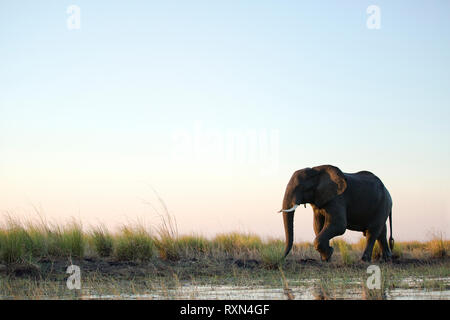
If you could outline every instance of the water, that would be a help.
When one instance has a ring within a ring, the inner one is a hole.
[[[282,300],[287,299],[287,295],[284,289],[280,288],[264,286],[250,286],[252,287],[221,285],[218,286],[185,284],[175,289],[157,289],[146,293],[138,294],[99,295],[89,290],[85,290],[81,297],[83,299],[186,299],[209,300],[231,300],[236,299],[259,300]],[[355,281],[353,285],[350,281],[348,285],[341,288],[333,288],[331,293],[325,293],[323,289],[311,280],[306,285],[298,286],[291,286],[288,291],[295,300],[310,300],[327,298],[332,299],[364,299],[364,295],[361,282]],[[444,286],[445,290],[433,289],[424,289],[416,287],[419,281],[416,279],[404,279],[403,283],[413,286],[409,288],[397,288],[384,291],[383,299],[392,300],[430,300],[439,299],[450,300],[450,290],[447,290],[450,278],[426,279],[431,280],[442,281]]]
[[[235,299],[254,300],[282,300],[287,299],[283,289],[276,288],[256,287],[248,288],[242,287],[220,286],[212,288],[207,286],[198,286],[194,288],[186,288],[161,292],[156,291],[151,293],[143,294],[98,295],[92,294],[86,294],[81,297],[83,299],[180,299],[206,300],[231,300]],[[419,289],[393,289],[386,292],[385,298],[389,300],[450,300],[450,290],[438,291],[434,291]],[[295,300],[311,300],[324,298],[319,289],[312,288],[294,289],[291,292]],[[335,299],[363,299],[363,295],[361,290],[350,289],[343,292],[339,292],[328,298]]]
[[[410,277],[396,282],[397,288],[387,289],[381,294],[381,290],[365,290],[360,279],[337,279],[330,282],[324,282],[319,279],[296,280],[288,279],[289,289],[285,291],[282,286],[266,286],[202,285],[189,282],[180,282],[177,287],[171,288],[166,287],[163,282],[159,285],[144,286],[134,287],[133,283],[126,282],[108,283],[99,282],[90,286],[82,285],[82,290],[68,290],[64,283],[58,282],[48,282],[44,288],[23,288],[11,286],[10,291],[4,291],[0,299],[87,299],[121,299],[130,300],[141,299],[158,300],[175,299],[198,300],[284,300],[288,298],[299,300],[330,299],[355,299],[378,298],[392,300],[450,300],[450,277],[432,278],[416,278]]]

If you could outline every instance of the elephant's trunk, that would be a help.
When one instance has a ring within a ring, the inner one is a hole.
[[[296,185],[295,175],[293,177],[286,188],[282,205],[283,218],[286,240],[286,244],[284,254],[285,258],[289,253],[292,248],[293,244],[293,222],[295,210],[299,205],[302,201],[302,194],[294,192]]]
[[[290,212],[283,212],[283,216],[284,224],[286,239],[286,245],[284,255],[284,257],[286,257],[290,251],[293,245],[293,225],[294,211]]]

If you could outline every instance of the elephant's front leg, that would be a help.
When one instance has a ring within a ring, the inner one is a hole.
[[[314,210],[313,228],[316,236],[317,237],[322,230],[324,226],[325,221],[325,217],[321,214],[319,210]]]
[[[345,232],[346,228],[345,226],[330,223],[324,226],[324,227],[316,237],[314,241],[314,245],[316,250],[320,253],[322,261],[329,261],[333,253],[333,248],[329,244],[330,239],[336,236],[341,235]]]

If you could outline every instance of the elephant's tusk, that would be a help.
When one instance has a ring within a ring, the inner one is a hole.
[[[295,211],[295,209],[300,205],[295,204],[292,208],[278,211],[279,212],[285,212],[287,213]]]

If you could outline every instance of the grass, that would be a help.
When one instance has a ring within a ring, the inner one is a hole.
[[[160,215],[162,221],[160,225],[157,230],[158,237],[154,238],[156,246],[158,250],[160,258],[164,260],[168,260],[175,261],[180,259],[180,244],[179,240],[177,227],[175,218],[170,215],[167,210],[166,210],[164,215]]]
[[[449,247],[450,242],[443,239],[443,235],[442,232],[436,233],[436,232],[432,234],[432,238],[427,244],[428,248],[431,253],[431,256],[435,258],[441,258],[445,257],[448,253],[450,246]]]
[[[351,253],[350,253],[353,247],[341,238],[337,238],[332,240],[331,245],[333,247],[337,247],[343,264],[348,265],[353,263],[355,259],[353,257]]]
[[[31,253],[32,242],[30,238],[26,232],[20,227],[13,226],[7,230],[2,230],[0,233],[0,243],[1,247],[0,254],[0,259],[7,263],[21,262],[20,261],[28,260],[28,257]]]
[[[210,241],[204,237],[199,235],[187,235],[179,237],[177,240],[178,242],[178,249],[180,252],[180,256],[203,256],[209,253],[212,247]]]
[[[357,297],[365,299],[385,299],[396,290],[413,288],[446,292],[450,290],[450,286],[447,280],[450,276],[449,243],[441,234],[435,234],[426,242],[396,242],[393,255],[397,260],[393,263],[371,262],[380,265],[383,274],[382,289],[377,291],[369,290],[365,284],[367,264],[360,261],[365,245],[365,238],[356,243],[349,243],[341,238],[335,238],[330,243],[335,249],[331,263],[321,263],[319,255],[311,242],[294,243],[292,251],[287,258],[283,259],[285,243],[283,239],[263,239],[256,234],[232,232],[219,234],[210,239],[201,235],[179,235],[175,220],[163,219],[160,225],[152,229],[139,222],[123,225],[116,231],[110,231],[104,226],[86,228],[74,219],[61,226],[44,220],[34,221],[20,221],[7,216],[0,228],[0,297],[50,297],[79,298],[81,293],[68,292],[62,285],[67,277],[65,272],[68,265],[77,264],[83,271],[83,285],[100,296],[110,295],[117,296],[124,292],[132,294],[152,294],[157,291],[158,297],[169,298],[186,297],[183,292],[187,287],[193,290],[188,297],[202,297],[204,287],[239,286],[251,289],[264,286],[281,289],[280,298],[302,298],[306,292],[311,292],[316,299],[335,299],[357,291]],[[374,259],[379,256],[375,248]]]
[[[311,242],[294,243],[288,258],[283,258],[285,244],[283,239],[263,239],[256,234],[235,232],[219,234],[210,239],[201,235],[179,235],[175,219],[169,213],[162,199],[157,194],[163,209],[162,215],[153,205],[149,204],[161,218],[161,223],[151,228],[139,221],[121,226],[118,230],[112,231],[103,226],[86,228],[78,221],[73,219],[63,224],[51,223],[42,218],[36,221],[24,221],[6,215],[0,231],[0,298],[79,298],[93,293],[98,297],[118,297],[122,294],[142,294],[148,298],[156,297],[165,299],[194,298],[203,298],[230,286],[253,289],[264,287],[273,292],[273,288],[282,289],[279,298],[302,298],[307,291],[316,299],[334,299],[356,293],[358,297],[364,299],[386,299],[393,291],[415,288],[448,292],[450,285],[446,279],[450,278],[449,241],[440,233],[433,233],[429,241],[396,242],[393,253],[394,263],[381,263],[382,275],[382,288],[376,291],[366,288],[367,264],[360,261],[365,245],[365,237],[356,243],[349,243],[341,238],[334,238],[330,244],[335,248],[331,263],[321,263],[319,255]],[[65,286],[67,266],[73,264],[80,266],[82,273],[82,288],[90,288],[84,291],[69,291]],[[381,254],[376,245],[373,255],[375,265]]]
[[[44,244],[36,242],[37,247],[42,248],[47,248],[48,255],[52,257],[83,257],[86,243],[86,237],[82,230],[82,224],[74,220],[65,226],[54,225],[46,230],[46,234],[47,240]],[[39,233],[35,233],[35,238],[41,240],[46,238],[38,235]]]
[[[409,290],[424,292],[442,292],[441,299],[447,297],[444,292],[449,289],[449,281],[439,280],[443,277],[449,277],[449,263],[435,261],[433,267],[416,264],[409,265],[381,264],[382,280],[381,290],[368,289],[366,285],[367,276],[365,264],[348,266],[333,263],[321,265],[310,264],[304,265],[289,264],[278,268],[266,269],[241,267],[221,261],[215,262],[207,258],[193,262],[190,271],[187,264],[163,260],[161,266],[157,263],[147,269],[144,275],[125,278],[117,274],[113,276],[93,271],[85,271],[87,266],[81,261],[73,261],[82,268],[82,290],[68,290],[65,285],[64,271],[66,266],[55,270],[60,278],[54,278],[50,276],[39,279],[22,277],[4,276],[0,271],[0,297],[13,299],[86,299],[92,294],[91,298],[102,298],[127,299],[131,295],[142,295],[136,298],[147,299],[151,298],[164,299],[241,299],[243,293],[250,294],[263,291],[267,294],[264,298],[277,299],[389,299],[393,296],[406,296]],[[196,271],[208,269],[208,276],[202,275]],[[142,262],[135,267],[142,268],[149,264]],[[152,261],[160,259],[156,255]],[[415,279],[412,283],[409,278]]]
[[[22,222],[19,220],[7,217],[5,225],[0,230],[0,261],[8,263],[17,263],[29,261],[33,258],[58,257],[83,257],[84,255],[86,237],[83,232],[81,223],[74,220],[70,221],[67,225],[62,226],[47,224],[42,221],[40,223]]]
[[[273,239],[262,245],[261,244],[259,251],[259,255],[261,258],[262,263],[265,268],[272,269],[278,268],[282,264],[283,260],[284,248],[285,246],[283,241],[275,239]]]
[[[146,229],[146,228],[141,225],[133,225],[131,226],[122,226],[118,234],[115,235],[113,239],[114,253],[114,257],[119,260],[132,261],[145,261],[150,259],[154,256],[155,240]]]
[[[219,251],[226,252],[224,253],[231,254],[236,253],[249,252],[260,249],[262,245],[262,241],[260,237],[256,235],[252,234],[243,234],[235,232],[230,233],[226,233],[218,234],[212,241],[213,246]]]
[[[251,294],[251,292],[265,290],[266,298],[277,299],[388,299],[393,296],[404,295],[409,290],[442,292],[449,290],[448,283],[436,279],[444,273],[437,267],[431,270],[418,266],[408,266],[408,273],[417,276],[418,281],[413,283],[402,281],[405,277],[403,268],[393,265],[382,265],[383,282],[381,290],[367,289],[366,284],[367,275],[364,268],[360,269],[346,266],[304,266],[300,268],[293,266],[267,270],[239,268],[233,267],[226,273],[222,273],[215,276],[203,277],[196,274],[184,275],[179,274],[177,264],[169,263],[174,272],[160,270],[150,271],[144,276],[125,279],[119,277],[105,276],[95,273],[82,273],[82,290],[68,290],[65,285],[65,278],[57,279],[45,278],[36,280],[29,278],[0,276],[2,283],[0,287],[0,297],[12,299],[59,299],[102,298],[127,299],[128,295],[140,295],[141,299],[155,298],[160,299],[241,299],[243,293]],[[199,261],[196,269],[201,268],[205,266]],[[60,270],[63,275],[65,270]]]
[[[174,261],[198,257],[247,259],[257,259],[266,268],[277,268],[283,261],[284,241],[280,239],[271,239],[263,240],[256,234],[235,232],[218,234],[211,239],[198,235],[179,235],[176,226],[176,222],[168,215],[162,218],[162,223],[152,232],[140,222],[124,225],[116,232],[112,232],[103,226],[95,227],[85,230],[80,222],[72,220],[63,225],[48,222],[43,219],[37,221],[21,221],[8,216],[0,227],[0,263],[25,263],[45,259],[68,258],[81,258],[90,256],[114,259],[118,261],[147,261],[157,256],[162,260]],[[428,242],[396,242],[393,253],[394,259],[419,259],[442,258],[448,256],[449,245],[450,241],[444,239],[442,233],[435,233]],[[359,261],[365,246],[365,238],[356,243],[348,243],[341,238],[335,238],[329,243],[336,249],[332,259],[346,265],[351,265]],[[320,259],[311,242],[295,243],[288,259]],[[381,252],[376,243],[373,253],[374,262],[381,257]]]
[[[114,240],[112,234],[103,226],[98,227],[94,227],[91,231],[88,236],[90,243],[93,247],[100,257],[108,257],[113,254],[114,246]]]

